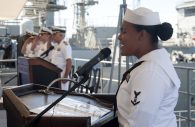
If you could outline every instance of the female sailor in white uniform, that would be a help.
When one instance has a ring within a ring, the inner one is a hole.
[[[170,59],[169,53],[163,48],[159,48],[158,43],[158,37],[163,41],[167,40],[172,37],[173,30],[171,24],[167,23],[163,23],[161,24],[158,13],[154,12],[149,9],[143,7],[133,10],[127,9],[124,17],[120,35],[119,36],[120,43],[121,55],[126,56],[136,56],[138,59],[137,63],[137,67],[134,66],[124,77],[117,94],[117,107],[118,121],[120,127],[177,127],[175,114],[174,113],[174,109],[177,103],[178,97],[178,90],[180,86],[180,81],[178,77]]]
[[[69,78],[69,74],[71,70],[72,64],[72,49],[70,45],[64,39],[66,30],[61,28],[53,27],[52,26],[53,38],[54,48],[50,54],[50,58],[51,62],[52,63],[56,65],[63,70],[61,74],[61,77],[65,78]],[[66,90],[68,90],[69,84],[70,83],[66,80],[63,80],[61,84],[61,89]]]

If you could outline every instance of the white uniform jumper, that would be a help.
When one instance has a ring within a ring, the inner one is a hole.
[[[69,44],[65,44],[65,42],[63,39],[59,44],[54,46],[54,48],[51,53],[50,55],[51,63],[55,64],[57,66],[61,69],[63,70],[61,74],[61,77],[65,76],[64,75],[64,73],[66,69],[66,59],[72,59],[72,49],[70,45]],[[68,90],[68,86],[69,82],[68,82],[64,84],[62,82],[61,87],[64,90]]]
[[[131,71],[129,77],[126,78],[121,85],[119,90],[117,96],[118,119],[120,127],[177,127],[175,114],[173,112],[178,100],[178,90],[180,86],[180,81],[177,75],[171,62],[170,57],[168,53],[165,49],[157,49],[141,57],[138,61],[144,61],[142,64]]]
[[[24,56],[31,57],[35,56],[34,55],[32,49],[31,51],[32,43],[33,42],[28,43],[26,46],[26,50]]]
[[[38,57],[40,57],[41,54],[47,50],[47,42],[43,43],[44,42],[39,42],[39,43],[36,47],[34,53],[35,51],[35,56]]]

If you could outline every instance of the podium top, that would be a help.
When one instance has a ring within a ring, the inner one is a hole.
[[[44,67],[52,70],[57,72],[61,72],[63,71],[54,64],[50,62],[39,57],[18,57],[18,65],[20,66],[24,66],[35,65],[44,66]]]
[[[53,88],[50,89],[53,90],[54,94],[50,94],[50,95],[44,93],[40,93],[39,91],[47,88],[44,86],[32,84],[28,85],[19,86],[16,88],[4,90],[4,99],[8,99],[10,100],[12,105],[14,105],[19,112],[22,117],[26,118],[31,117],[35,115],[35,114],[31,112],[35,109],[46,106],[50,104],[62,95],[65,91],[59,89]],[[77,106],[83,106],[83,104],[86,104],[91,105],[92,110],[96,108],[97,109],[104,109],[104,110],[103,114],[98,114],[100,116],[94,120],[91,119],[90,115],[79,115],[75,116],[71,115],[70,114],[66,116],[66,115],[53,114],[52,116],[58,118],[64,117],[63,118],[63,126],[65,122],[65,121],[70,123],[68,125],[73,127],[77,127],[81,126],[83,127],[83,124],[79,126],[79,121],[86,121],[84,122],[86,126],[100,126],[113,119],[113,112],[111,109],[113,105],[113,103],[114,95],[101,95],[95,94],[97,95],[93,95],[79,94],[73,93],[69,95],[65,100],[67,101],[68,97],[70,105],[74,103],[70,102],[70,100],[75,100],[73,101],[79,105]],[[77,120],[78,120],[78,123],[73,121],[66,121],[70,118]],[[90,111],[85,110],[89,113],[90,114]],[[92,116],[98,113],[94,114],[92,112]],[[45,115],[41,117],[47,117]],[[64,105],[67,104],[65,101]],[[4,106],[6,109],[6,104]],[[48,116],[51,117],[51,114]],[[56,108],[58,108],[57,105]]]

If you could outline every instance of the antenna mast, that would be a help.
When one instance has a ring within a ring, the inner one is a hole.
[[[74,24],[75,24],[77,33],[77,40],[80,42],[77,42],[81,45],[84,45],[85,41],[85,36],[84,36],[86,31],[85,29],[87,26],[86,19],[85,21],[86,8],[90,6],[94,5],[98,3],[98,1],[92,0],[76,0],[76,1],[74,5],[75,14],[76,20]]]

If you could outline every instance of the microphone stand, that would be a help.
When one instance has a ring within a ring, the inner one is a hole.
[[[41,56],[39,57],[43,59],[48,56],[49,53],[44,54],[46,55],[39,55]]]
[[[77,81],[73,87],[72,87],[67,91],[63,94],[62,95],[62,96],[55,101],[45,109],[41,112],[28,123],[25,125],[23,126],[26,127],[32,127],[37,121],[38,123],[38,119],[39,121],[41,117],[48,111],[58,103],[69,94],[82,84],[86,82],[89,78],[89,73],[85,73],[82,77],[82,78],[78,83]]]

